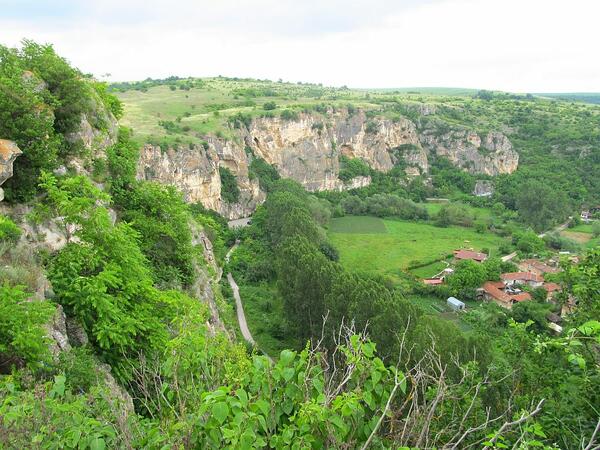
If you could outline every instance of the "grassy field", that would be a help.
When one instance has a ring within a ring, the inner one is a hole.
[[[581,245],[585,249],[589,249],[594,248],[600,245],[600,237],[594,238],[592,232],[593,232],[593,228],[591,224],[581,224],[563,231],[562,230],[561,235],[573,240]]]
[[[591,224],[580,224],[572,228],[568,228],[568,231],[587,233],[591,234],[593,231],[593,225]]]
[[[503,239],[491,233],[479,234],[472,229],[459,227],[440,228],[424,223],[352,216],[333,219],[328,234],[330,240],[340,253],[340,262],[349,269],[365,271],[389,276],[397,281],[400,271],[406,270],[409,265],[444,259],[456,248],[474,248],[475,250],[490,249],[493,255],[498,255],[497,250]],[[431,264],[416,270],[417,276],[431,276],[442,266]],[[382,227],[387,231],[381,232]]]
[[[441,271],[447,267],[447,264],[443,261],[437,261],[430,264],[426,265],[422,267],[411,269],[410,272],[416,276],[420,278],[429,278],[434,276],[441,272]]]
[[[492,217],[492,211],[488,208],[482,208],[476,207],[466,204],[460,204],[463,206],[475,217],[475,220],[483,219],[484,221]],[[433,203],[429,202],[420,204],[422,206],[426,208],[430,216],[437,214],[442,207],[451,203]]]
[[[387,234],[388,231],[383,220],[377,217],[365,216],[355,216],[350,220],[335,219],[331,222],[329,230],[334,233],[355,234]]]
[[[418,304],[427,314],[438,315],[446,320],[452,321],[464,331],[469,331],[473,328],[469,324],[462,319],[462,315],[465,312],[457,312],[448,307],[445,300],[437,297],[431,297],[414,295],[407,298],[408,301]],[[467,309],[476,308],[480,306],[482,302],[471,301],[467,301],[466,304]]]
[[[215,77],[200,79],[200,83],[188,90],[175,88],[165,85],[154,86],[144,90],[129,89],[115,92],[124,105],[124,115],[121,121],[123,125],[134,129],[134,138],[139,141],[158,140],[171,142],[176,139],[184,143],[200,143],[206,134],[221,134],[229,139],[235,137],[228,125],[228,118],[240,112],[254,117],[265,114],[264,104],[268,102],[274,102],[276,107],[270,113],[277,115],[284,109],[292,108],[297,110],[326,101],[330,105],[346,105],[350,100],[354,106],[368,109],[376,106],[369,101],[366,93],[355,90],[322,87],[317,85],[267,82],[256,80],[234,80]],[[160,124],[161,120],[175,122],[178,130],[169,132]],[[177,83],[183,83],[187,80],[181,80]]]

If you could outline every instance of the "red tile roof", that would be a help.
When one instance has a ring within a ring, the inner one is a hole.
[[[483,288],[485,292],[494,298],[501,301],[509,304],[511,300],[509,295],[499,289],[496,285],[497,282],[493,282],[487,281],[489,282],[484,283]]]
[[[428,285],[438,285],[443,283],[443,280],[441,279],[434,278],[432,279],[424,279],[423,282]]]
[[[520,262],[519,265],[520,266],[528,267],[529,266],[543,273],[556,273],[560,271],[560,268],[552,267],[546,264],[541,261],[534,259],[527,259]]]
[[[459,249],[461,250],[456,250],[454,251],[454,255],[456,259],[463,260],[467,259],[474,260],[479,262],[483,261],[488,258],[486,254],[473,251],[469,250]]]
[[[524,301],[531,300],[532,298],[530,294],[526,292],[525,292],[514,295],[512,295],[511,298],[515,301],[519,302]]]
[[[548,282],[543,284],[543,288],[547,290],[548,292],[552,292],[561,290],[561,288],[559,284],[552,282]]]
[[[542,276],[529,272],[513,272],[509,273],[505,273],[501,274],[501,280],[528,281],[542,282],[545,280]]]

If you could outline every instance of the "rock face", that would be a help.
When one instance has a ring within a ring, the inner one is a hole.
[[[427,157],[419,142],[415,125],[407,119],[394,122],[383,119],[368,120],[364,112],[360,111],[351,115],[344,110],[322,116],[314,114],[300,114],[298,121],[287,121],[280,118],[263,118],[255,120],[252,124],[245,139],[246,144],[259,156],[275,167],[283,177],[291,178],[299,182],[309,191],[343,189],[345,184],[338,178],[339,170],[339,156],[343,155],[352,158],[360,158],[376,170],[385,171],[392,169],[399,158],[393,150],[408,145],[414,146],[415,151],[405,158],[408,163],[420,166],[423,170],[427,171]]]
[[[421,135],[421,141],[431,154],[445,157],[457,166],[475,174],[497,175],[507,173],[511,173],[517,169],[519,156],[506,136],[498,132],[490,132],[482,139],[476,132],[465,129],[453,129],[440,133],[439,129],[427,128]]]
[[[393,120],[382,118],[370,118],[361,110],[351,113],[344,109],[330,110],[325,113],[300,113],[295,120],[286,120],[279,117],[255,118],[248,127],[231,130],[235,138],[227,141],[209,136],[204,146],[170,148],[166,151],[148,144],[142,149],[138,167],[138,179],[152,180],[174,185],[183,191],[188,202],[200,202],[206,207],[217,211],[229,219],[247,217],[266,197],[259,187],[258,180],[252,178],[248,170],[253,157],[260,157],[274,167],[282,177],[294,179],[310,191],[354,189],[368,185],[371,177],[359,177],[346,183],[339,179],[340,157],[360,158],[375,170],[387,172],[400,163],[405,166],[407,175],[412,177],[428,173],[430,158],[445,157],[458,167],[473,173],[495,175],[515,171],[518,164],[518,156],[507,137],[497,132],[491,132],[482,137],[472,130],[457,128],[428,119],[423,127],[404,117]],[[240,191],[240,201],[234,205],[222,201],[219,171],[220,166],[229,168],[236,177]],[[435,114],[435,107],[431,106],[419,112],[422,116]]]
[[[18,156],[22,154],[22,152],[17,145],[13,141],[2,139],[0,139],[0,186],[9,178],[13,175],[13,163]],[[4,194],[2,189],[0,187],[0,201],[4,200]]]
[[[186,201],[193,203],[200,202],[207,208],[212,209],[231,219],[249,216],[265,198],[265,193],[259,190],[258,180],[249,180],[247,160],[243,148],[241,149],[242,157],[239,153],[239,148],[233,146],[229,143],[212,140],[207,149],[201,146],[172,149],[163,152],[159,146],[145,145],[140,154],[137,178],[151,181],[155,181],[176,186],[183,192]],[[235,204],[228,204],[222,201],[221,194],[221,181],[218,169],[220,165],[227,167],[236,175],[240,191],[240,201]]]
[[[493,195],[494,190],[494,186],[492,182],[488,180],[477,180],[473,191],[473,195],[481,197],[488,197]]]

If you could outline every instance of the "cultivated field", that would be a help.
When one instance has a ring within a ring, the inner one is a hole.
[[[401,271],[413,266],[430,262],[429,265],[414,270],[415,274],[422,277],[430,276],[440,271],[445,265],[437,261],[445,259],[455,248],[472,248],[476,250],[490,249],[492,255],[498,255],[497,250],[503,239],[491,233],[478,233],[473,229],[458,227],[440,228],[429,224],[395,220],[387,220],[371,217],[348,216],[332,220],[328,234],[330,240],[339,251],[341,263],[349,269],[365,271],[389,276],[393,279],[398,279]]]
[[[581,224],[573,228],[567,229],[561,232],[561,235],[568,238],[573,240],[582,245],[583,249],[590,249],[600,245],[600,237],[593,238],[593,229],[591,224]]]

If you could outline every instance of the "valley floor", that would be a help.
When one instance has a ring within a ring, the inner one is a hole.
[[[445,267],[444,261],[458,248],[472,248],[478,251],[484,250],[494,256],[499,256],[498,249],[504,239],[491,233],[478,233],[474,229],[459,227],[440,228],[427,223],[375,218],[362,216],[347,216],[333,219],[327,236],[339,252],[342,265],[351,270],[359,270],[387,276],[396,281],[400,281],[402,271],[408,270],[420,277],[433,276]]]

